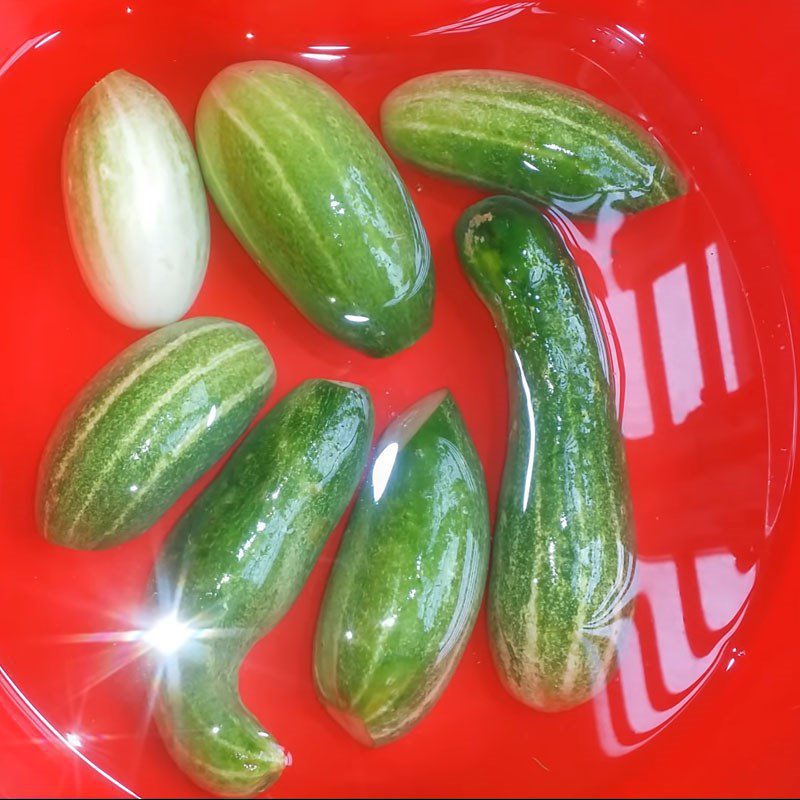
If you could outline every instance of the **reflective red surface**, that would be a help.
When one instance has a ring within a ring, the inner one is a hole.
[[[34,529],[33,480],[40,452],[63,406],[98,368],[139,335],[107,317],[86,291],[69,248],[59,187],[60,148],[70,113],[91,83],[118,66],[145,77],[167,95],[190,127],[201,89],[222,66],[244,59],[278,58],[302,65],[329,80],[375,127],[381,98],[400,81],[429,70],[475,66],[522,70],[574,85],[643,120],[691,176],[692,190],[678,202],[633,216],[603,215],[596,223],[559,220],[613,339],[640,554],[639,604],[617,674],[597,700],[569,712],[544,716],[505,695],[491,665],[482,617],[454,680],[431,715],[406,738],[381,750],[366,750],[345,735],[315,700],[311,675],[311,645],[315,619],[340,527],[294,608],[245,662],[241,685],[246,702],[292,754],[292,762],[271,796],[326,795],[793,795],[800,791],[797,591],[800,569],[796,493],[788,488],[795,455],[795,365],[791,324],[800,288],[795,201],[800,115],[793,100],[800,72],[796,51],[800,6],[784,2],[739,2],[720,8],[690,0],[545,0],[541,2],[295,3],[128,0],[0,0],[0,269],[0,356],[5,386],[0,399],[0,599],[0,795],[183,796],[196,792],[168,758],[148,717],[147,685],[130,634],[140,626],[139,603],[158,543],[197,490],[190,492],[148,535],[111,551],[79,554],[47,545]],[[413,349],[378,362],[334,342],[307,323],[253,265],[213,210],[211,267],[192,314],[226,315],[252,326],[267,343],[278,366],[278,383],[270,405],[306,376],[361,382],[373,392],[379,431],[394,414],[436,387],[450,386],[472,431],[495,501],[505,450],[507,400],[501,347],[487,313],[460,273],[451,232],[459,212],[481,194],[400,165],[430,236],[438,278],[434,328]]]

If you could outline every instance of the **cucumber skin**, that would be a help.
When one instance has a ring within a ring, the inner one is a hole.
[[[162,672],[156,710],[157,725],[173,757],[197,784],[214,793],[244,796],[264,789],[278,778],[284,766],[284,751],[242,705],[237,686],[239,665],[253,644],[280,620],[300,592],[326,540],[353,495],[367,460],[373,427],[372,405],[365,389],[319,380],[305,382],[277,404],[243,441],[218,476],[177,523],[165,545],[154,572],[155,609],[211,631],[209,638],[193,639],[161,667]]]
[[[346,343],[373,356],[386,356],[409,346],[429,329],[432,319],[433,283],[429,243],[412,201],[394,165],[368,127],[348,104],[325,83],[299,68],[277,62],[248,62],[227,67],[212,80],[200,99],[196,121],[196,139],[201,166],[208,188],[223,218],[259,266],[314,324]]]
[[[373,468],[364,484],[338,554],[326,590],[315,638],[315,680],[319,697],[337,721],[367,745],[382,745],[403,735],[429,711],[444,690],[460,660],[479,611],[488,569],[490,530],[485,481],[481,464],[458,408],[449,394],[407,444],[399,450],[383,494],[375,502],[375,476],[384,481],[383,469]],[[393,618],[396,622],[388,629],[380,623]],[[389,706],[381,713],[375,714],[385,702]],[[376,462],[384,451],[379,444]]]
[[[50,542],[76,549],[102,549],[117,545],[147,530],[238,438],[264,402],[275,382],[274,364],[266,347],[250,329],[230,320],[200,317],[183,320],[155,331],[132,344],[96,374],[63,413],[47,444],[39,469],[36,504],[39,527]]]
[[[593,309],[565,246],[548,221],[522,200],[495,196],[468,208],[458,223],[456,237],[464,270],[491,312],[507,346],[510,407],[510,428],[506,463],[498,506],[488,598],[489,629],[494,659],[506,687],[520,700],[542,710],[556,710],[577,705],[598,691],[615,665],[618,637],[633,609],[635,554],[625,458],[611,390],[604,370],[603,345],[598,339]]]
[[[115,319],[134,328],[156,328],[176,321],[187,313],[202,286],[208,260],[210,240],[208,206],[199,164],[190,137],[170,102],[149,83],[122,70],[115,70],[92,87],[83,97],[71,119],[64,142],[62,162],[62,191],[70,240],[83,277],[93,297]]]
[[[607,202],[620,211],[631,212],[658,205],[686,193],[686,181],[654,138],[625,116],[587,94],[556,83],[518,73],[488,70],[459,70],[422,75],[399,86],[385,100],[382,109],[382,130],[389,147],[402,157],[426,169],[489,188],[503,190],[548,205],[556,205],[570,214],[592,216]]]

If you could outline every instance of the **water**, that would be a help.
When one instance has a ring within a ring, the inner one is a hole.
[[[165,754],[146,708],[147,685],[136,663],[148,634],[137,609],[158,543],[194,493],[187,495],[147,537],[106,553],[70,553],[45,544],[34,530],[33,493],[38,456],[63,406],[98,368],[138,335],[107,318],[87,294],[69,249],[59,187],[60,148],[70,113],[92,82],[120,66],[149,80],[168,96],[189,126],[202,88],[219,69],[234,61],[272,57],[301,65],[329,81],[377,128],[379,102],[391,88],[413,75],[444,68],[486,67],[525,71],[582,88],[643,122],[691,176],[690,193],[672,204],[627,218],[609,210],[592,222],[555,218],[578,262],[609,339],[631,479],[640,559],[637,611],[616,675],[596,701],[564,714],[538,715],[507,697],[493,672],[482,616],[453,683],[432,715],[404,741],[380,751],[363,750],[332,724],[314,696],[310,670],[312,629],[338,531],[290,615],[248,658],[241,680],[246,703],[291,751],[293,761],[274,794],[465,793],[590,792],[614,789],[631,769],[657,770],[664,759],[660,734],[680,724],[681,714],[703,694],[702,721],[725,704],[722,677],[753,659],[743,626],[749,604],[777,566],[762,569],[793,457],[794,363],[776,256],[745,181],[700,108],[662,72],[637,33],[517,2],[418,35],[328,40],[310,31],[271,28],[266,13],[244,8],[214,17],[132,0],[127,3],[67,3],[34,30],[21,32],[18,46],[0,67],[0,101],[8,113],[0,130],[0,166],[11,201],[0,218],[5,263],[0,354],[16,376],[0,415],[0,525],[8,532],[1,590],[7,612],[0,621],[0,682],[16,720],[0,732],[25,770],[3,762],[3,791],[117,793],[180,795],[193,791]],[[461,407],[485,466],[493,504],[505,455],[507,400],[502,350],[487,313],[460,272],[451,236],[458,213],[482,194],[401,165],[431,240],[438,279],[434,328],[417,346],[391,359],[377,362],[337,344],[307,324],[256,269],[212,211],[212,255],[207,281],[191,313],[229,316],[252,326],[269,345],[280,374],[272,403],[305,377],[326,377],[368,385],[377,407],[377,430],[426,392],[449,385]]]

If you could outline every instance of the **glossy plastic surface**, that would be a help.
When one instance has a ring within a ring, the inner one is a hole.
[[[170,760],[152,724],[146,701],[149,686],[130,633],[147,629],[140,608],[158,544],[197,490],[184,497],[149,534],[107,553],[70,553],[48,545],[35,530],[33,502],[36,467],[46,439],[66,403],[95,371],[138,335],[107,317],[85,289],[70,249],[60,195],[59,158],[69,116],[92,82],[119,66],[147,79],[168,97],[189,127],[202,89],[222,67],[249,58],[288,59],[326,78],[377,129],[379,103],[392,87],[425,71],[473,66],[528,71],[586,90],[649,126],[693,182],[686,197],[635,216],[567,224],[563,230],[607,325],[619,343],[615,356],[639,550],[639,589],[634,629],[607,690],[594,702],[560,714],[540,715],[509,697],[493,673],[482,615],[452,682],[433,712],[407,737],[380,750],[366,750],[341,731],[315,698],[311,668],[313,630],[337,533],[291,611],[246,660],[240,677],[244,702],[290,750],[292,762],[271,794],[302,795],[796,794],[800,786],[796,616],[800,550],[795,534],[798,506],[788,479],[795,459],[795,362],[790,322],[800,289],[795,197],[800,176],[794,153],[800,134],[800,113],[790,100],[800,77],[796,51],[800,6],[783,2],[704,4],[691,0],[544,0],[540,2],[292,3],[130,0],[2,0],[0,7],[0,233],[2,273],[0,356],[5,369],[0,411],[0,528],[3,538],[0,635],[0,792],[71,796],[183,796],[196,791]],[[400,165],[432,244],[437,281],[433,329],[412,348],[380,362],[338,344],[308,324],[256,268],[212,208],[212,251],[206,281],[190,313],[229,316],[253,327],[269,346],[280,376],[270,405],[308,376],[363,382],[375,398],[377,429],[423,394],[447,385],[461,408],[486,470],[493,509],[505,454],[507,407],[503,352],[490,318],[458,267],[451,232],[459,213],[482,194]]]

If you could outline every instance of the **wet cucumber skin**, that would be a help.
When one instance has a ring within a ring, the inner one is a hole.
[[[372,404],[365,389],[329,381],[307,381],[283,399],[249,434],[220,473],[175,526],[159,558],[154,573],[154,607],[161,618],[171,614],[195,632],[182,649],[161,664],[156,721],[172,756],[199,786],[222,795],[245,795],[261,791],[278,778],[284,766],[284,751],[243,706],[238,693],[238,672],[242,659],[257,640],[280,620],[301,590],[327,538],[354,493],[368,455],[373,425]]]
[[[249,328],[230,320],[198,317],[176,322],[139,339],[98,372],[65,410],[47,444],[39,472],[36,503],[39,526],[48,540],[75,549],[99,549],[119,544],[148,529],[202,473],[209,469],[235,441],[260,408],[274,384],[275,370],[269,351]]]
[[[478,613],[488,568],[489,538],[488,506],[482,467],[457,406],[448,392],[435,410],[408,442],[398,449],[387,432],[379,446],[337,556],[327,588],[316,633],[314,670],[318,694],[330,713],[363,744],[380,745],[396,739],[415,725],[438,700],[458,664]]]
[[[65,138],[62,161],[62,187],[65,213],[71,244],[87,287],[103,308],[120,323],[142,329],[153,329],[176,321],[185,315],[197,296],[205,276],[210,244],[208,207],[201,172],[192,142],[172,105],[154,86],[120,68],[106,75],[85,94],[71,118]]]
[[[635,555],[627,472],[612,391],[606,378],[604,354],[593,311],[574,264],[558,234],[544,217],[522,200],[494,196],[467,209],[458,224],[456,238],[465,272],[490,310],[507,346],[511,412],[507,457],[498,506],[488,598],[490,635],[496,666],[507,688],[525,703],[544,710],[567,708],[588,699],[602,686],[615,663],[619,636],[632,610]]]
[[[617,210],[631,212],[664,203],[686,192],[686,181],[654,138],[627,117],[583,92],[546,80],[518,73],[488,70],[456,70],[419,76],[399,86],[385,99],[382,111],[382,129],[389,147],[400,156],[430,171],[559,207],[571,214],[592,216],[608,203]]]
[[[278,62],[266,61],[231,65],[216,76],[202,95],[197,111],[196,130],[199,157],[206,183],[220,213],[258,265],[314,324],[346,343],[373,356],[387,356],[412,344],[429,328],[432,319],[433,277],[428,239],[407,190],[390,159],[362,119],[330,86],[302,69]]]

